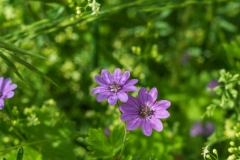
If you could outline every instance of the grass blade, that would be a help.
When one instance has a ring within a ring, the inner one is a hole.
[[[0,47],[4,48],[5,49],[10,51],[19,53],[35,57],[44,59],[46,58],[40,55],[33,54],[26,51],[17,47],[6,42],[1,39],[0,40]]]
[[[13,69],[14,73],[25,83],[25,80],[23,78],[14,64],[14,63],[11,62],[8,58],[9,57],[7,57],[2,53],[0,51],[0,56],[8,66],[12,69]]]
[[[52,79],[47,76],[42,72],[40,71],[36,68],[27,62],[23,60],[12,54],[11,55],[15,61],[16,61],[30,70],[39,75],[43,77],[43,78],[57,86],[58,86]]]

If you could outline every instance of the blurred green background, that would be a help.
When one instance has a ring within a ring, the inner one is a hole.
[[[0,156],[8,160],[16,159],[18,147],[24,144],[24,160],[42,159],[47,160],[60,160],[89,159],[86,155],[88,143],[85,138],[90,128],[110,128],[110,134],[114,127],[122,124],[117,106],[109,106],[106,100],[100,103],[96,102],[96,95],[91,95],[91,90],[98,85],[94,80],[94,75],[100,75],[102,69],[107,69],[112,73],[117,67],[124,71],[129,70],[132,78],[138,79],[137,87],[157,88],[159,93],[158,100],[166,99],[173,103],[169,109],[170,115],[169,119],[163,120],[164,128],[160,133],[153,131],[152,137],[145,137],[140,128],[128,134],[129,138],[124,152],[125,156],[132,155],[132,159],[179,160],[190,160],[203,159],[202,148],[206,146],[209,136],[199,135],[194,137],[190,135],[191,128],[195,122],[205,123],[210,122],[214,125],[215,132],[224,133],[226,138],[213,144],[219,151],[219,157],[226,158],[229,145],[225,140],[232,137],[226,131],[226,114],[219,109],[212,117],[202,117],[207,107],[216,96],[213,90],[207,87],[210,82],[219,78],[219,69],[225,69],[233,73],[238,73],[240,68],[240,15],[240,2],[231,0],[140,0],[131,1],[127,0],[97,0],[101,4],[100,12],[97,16],[91,15],[92,9],[88,7],[80,14],[76,14],[76,7],[85,7],[89,2],[82,0],[0,0],[0,72],[3,77],[11,77],[13,82],[18,85],[13,98],[6,100],[6,104],[0,115]],[[137,97],[137,92],[129,93]]]

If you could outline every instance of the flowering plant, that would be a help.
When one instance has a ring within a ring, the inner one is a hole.
[[[8,78],[4,80],[4,78],[2,77],[0,77],[0,111],[4,106],[4,100],[7,98],[11,98],[15,95],[14,94],[13,90],[17,88],[17,85],[15,84],[11,84],[12,81],[11,78]]]

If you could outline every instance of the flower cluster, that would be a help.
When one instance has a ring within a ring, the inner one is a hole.
[[[98,15],[100,7],[101,4],[97,3],[96,0],[92,0],[94,1],[88,5],[92,8],[93,13],[92,11],[92,15]]]
[[[15,84],[11,84],[12,81],[11,78],[8,78],[4,80],[4,78],[2,77],[0,77],[0,111],[4,106],[4,100],[7,98],[11,98],[15,95],[14,94],[13,90],[17,88],[17,85]]]
[[[139,81],[136,79],[128,80],[131,72],[127,71],[122,74],[121,70],[118,67],[114,72],[112,76],[107,70],[103,69],[101,73],[102,77],[98,76],[95,76],[95,80],[100,86],[96,87],[92,90],[92,94],[97,94],[97,101],[100,102],[104,100],[104,99],[108,99],[109,105],[115,105],[118,99],[124,103],[119,106],[119,110],[120,110],[122,114],[120,118],[122,121],[127,122],[127,127],[126,125],[127,130],[134,130],[141,126],[144,134],[148,136],[152,135],[152,128],[159,132],[161,132],[163,128],[163,123],[158,119],[163,119],[169,117],[170,113],[166,109],[170,107],[171,103],[166,100],[156,101],[158,94],[157,88],[153,88],[148,92],[146,88],[142,87],[139,91],[138,98],[133,97],[126,92],[130,92],[138,90],[134,85]]]

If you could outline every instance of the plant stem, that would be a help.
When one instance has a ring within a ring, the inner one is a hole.
[[[125,124],[124,131],[124,136],[121,150],[119,155],[117,159],[118,160],[120,160],[124,150],[126,139],[127,132],[126,127],[126,126]]]

